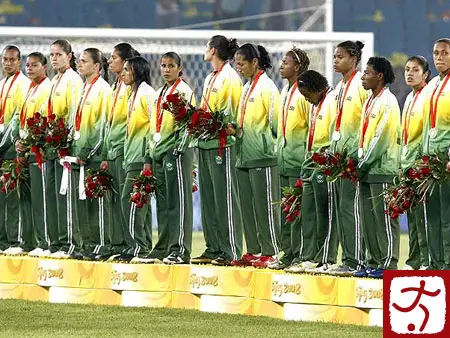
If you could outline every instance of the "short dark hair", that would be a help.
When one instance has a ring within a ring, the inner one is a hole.
[[[21,57],[21,53],[19,48],[15,45],[8,45],[4,47],[3,52],[3,53],[7,51],[16,51],[18,54],[18,58],[20,61]]]
[[[239,46],[236,39],[232,38],[228,39],[224,36],[220,35],[215,35],[209,40],[208,45],[213,48],[217,49],[218,57],[222,60],[229,60],[233,58],[236,51],[238,50]]]
[[[356,60],[356,65],[358,65],[361,59],[362,55],[362,50],[364,46],[363,42],[357,41],[345,41],[340,43],[336,46],[345,49],[350,56],[355,56],[357,61]]]
[[[321,74],[316,71],[312,70],[307,70],[299,75],[298,82],[298,87],[303,87],[307,89],[308,91],[313,92],[320,92],[325,89],[329,87],[329,85],[327,79]]]
[[[256,58],[258,61],[258,65],[260,69],[265,70],[272,68],[271,60],[269,55],[267,51],[263,46],[259,45],[256,46],[252,44],[248,43],[241,46],[236,52],[236,54],[242,55],[246,61],[251,61]]]
[[[368,59],[367,65],[373,66],[372,67],[377,73],[381,73],[383,74],[383,78],[384,84],[390,84],[394,82],[395,80],[395,76],[392,65],[389,60],[384,57],[372,57]]]
[[[43,65],[47,65],[47,58],[44,56],[45,55],[39,52],[33,52],[29,54],[28,57],[33,57],[38,58],[41,64]]]
[[[126,60],[130,66],[133,71],[134,79],[134,80],[136,84],[136,88],[138,88],[142,82],[146,82],[149,85],[151,85],[150,76],[150,66],[147,60],[140,56],[136,56],[138,57],[133,57]]]

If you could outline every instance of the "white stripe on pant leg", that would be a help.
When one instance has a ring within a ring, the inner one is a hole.
[[[328,233],[325,239],[323,246],[323,250],[322,263],[327,263],[328,261],[329,244],[330,242],[332,228],[333,214],[333,183],[327,182],[328,202]]]
[[[383,185],[382,183],[383,191],[383,201],[384,211],[386,230],[386,234],[388,241],[388,249],[387,256],[386,260],[384,264],[384,269],[388,268],[392,259],[393,253],[393,248],[392,231],[390,219],[389,215],[387,213],[388,210],[385,198],[385,192],[387,188],[387,184],[385,182]]]
[[[136,207],[136,204],[132,202],[130,202],[130,206],[129,223],[129,231],[130,235],[134,240],[134,215]]]
[[[179,219],[180,217],[179,224],[180,230],[179,239],[180,253],[183,255],[185,251],[184,242],[184,213],[185,215],[184,206],[184,200],[183,177],[181,161],[181,156],[179,156],[176,160],[177,173],[177,177],[179,192],[179,206],[180,212]]]
[[[68,254],[72,254],[74,250],[75,247],[72,240],[73,240],[73,236],[72,209],[72,185],[71,174],[69,171],[68,180],[69,180],[68,189],[66,196],[67,208],[67,227],[68,241],[69,247]]]
[[[303,250],[304,246],[303,229],[302,224],[299,226],[301,227],[300,230],[300,239],[301,243],[300,244],[300,248],[299,257],[302,262],[303,260]]]
[[[266,187],[267,205],[268,211],[269,229],[272,243],[275,254],[276,255],[280,254],[279,253],[279,249],[277,245],[276,232],[275,233],[274,223],[274,219],[272,201],[273,200],[272,193],[271,171],[271,167],[267,167],[266,170]]]
[[[361,237],[361,228],[360,217],[359,198],[360,190],[359,186],[359,182],[357,182],[356,185],[356,189],[354,201],[354,205],[355,227],[355,257],[354,257],[357,263],[357,270],[360,270],[363,266],[364,262],[362,260]]]
[[[46,182],[45,178],[46,174],[46,163],[44,162],[42,166],[41,176],[42,184],[43,190],[42,188],[43,200],[43,205],[44,231],[44,236],[48,246],[50,246],[50,241],[48,233],[48,228],[46,210],[47,210],[46,193]]]
[[[23,240],[22,236],[23,230],[22,213],[22,211],[21,204],[19,200],[17,200],[18,202],[18,211],[19,215],[18,230],[18,240],[19,244],[23,244]]]
[[[226,178],[226,191],[227,197],[226,201],[227,205],[227,217],[228,223],[229,237],[230,245],[233,257],[233,261],[238,259],[236,249],[235,237],[234,220],[233,204],[232,193],[231,168],[231,163],[230,148],[225,148],[225,160],[226,166],[225,170]]]
[[[428,214],[425,200],[423,201],[424,213],[424,220],[425,232],[427,248],[428,260],[428,264],[431,264],[431,256],[429,248],[428,230],[428,221],[427,216]]]
[[[100,197],[98,200],[99,214],[99,240],[100,246],[99,244],[99,249],[100,251],[100,247],[104,246],[104,228],[103,209],[103,197]]]

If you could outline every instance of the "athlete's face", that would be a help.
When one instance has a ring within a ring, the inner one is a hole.
[[[282,78],[289,79],[294,77],[298,75],[299,69],[299,65],[290,54],[286,54],[283,58],[281,62],[280,69],[280,74]]]
[[[256,59],[256,58],[251,61],[246,60],[244,56],[236,52],[235,57],[235,66],[238,73],[248,79],[251,79],[258,69],[258,59]]]
[[[99,73],[99,64],[94,62],[91,56],[88,52],[87,53],[86,51],[81,54],[80,58],[79,71],[81,75],[83,75],[88,78],[89,77]]]
[[[433,54],[433,58],[436,69],[439,73],[443,74],[447,73],[450,69],[450,45],[444,42],[440,42],[434,45]]]
[[[60,45],[56,44],[50,46],[50,60],[53,68],[59,72],[63,72],[69,67],[72,54],[68,54],[62,49]]]
[[[121,74],[124,64],[124,60],[121,58],[116,50],[113,50],[109,59],[108,60],[109,69],[110,71],[119,75]]]
[[[2,59],[2,65],[4,70],[8,77],[14,74],[20,70],[20,62],[19,53],[15,50],[6,50],[3,52]]]
[[[128,62],[125,62],[122,72],[122,78],[123,82],[127,85],[132,85],[134,82],[134,76],[132,68]]]
[[[162,77],[163,77],[166,82],[171,84],[177,80],[182,69],[182,67],[178,65],[174,59],[170,57],[165,57],[161,59],[160,65],[160,69]]]
[[[212,61],[214,55],[216,50],[214,49],[216,48],[211,47],[209,41],[208,44],[206,46],[204,54],[204,60],[208,62]]]
[[[422,66],[419,64],[417,60],[411,60],[406,63],[404,77],[405,75],[405,80],[408,86],[413,87],[419,87],[423,84],[425,83],[427,77],[427,73],[424,73]]]
[[[383,77],[382,73],[377,73],[371,65],[367,65],[362,77],[362,84],[365,90],[372,90],[376,88]]]
[[[41,79],[45,76],[47,68],[47,65],[42,65],[40,58],[32,56],[27,58],[26,63],[26,71],[27,75],[33,82],[38,83],[40,79]]]
[[[334,71],[340,73],[344,73],[348,71],[356,66],[356,57],[354,56],[350,56],[350,54],[345,49],[341,47],[337,47],[334,52],[333,61]]]

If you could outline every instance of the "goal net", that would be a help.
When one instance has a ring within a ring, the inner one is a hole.
[[[101,50],[108,57],[114,45],[121,42],[128,42],[150,62],[152,86],[156,89],[160,87],[163,81],[159,73],[159,62],[161,55],[169,51],[177,52],[182,58],[183,71],[185,80],[192,86],[199,100],[203,84],[205,78],[211,70],[211,65],[203,60],[203,56],[207,42],[214,35],[220,35],[237,38],[239,45],[247,42],[263,45],[271,55],[273,68],[268,70],[268,74],[280,89],[283,84],[279,71],[279,67],[282,57],[293,45],[306,51],[311,61],[310,68],[326,75],[331,84],[335,82],[332,65],[332,58],[334,46],[340,42],[347,40],[361,40],[365,45],[361,64],[364,65],[369,57],[373,55],[373,33],[317,32],[254,31],[187,30],[150,30],[128,29],[86,28],[53,28],[3,27],[0,31],[0,45],[14,44],[20,48],[24,59],[29,53],[38,51],[48,55],[50,45],[54,40],[62,38],[69,40],[77,57],[86,48],[95,47]],[[51,69],[49,75],[53,74]]]

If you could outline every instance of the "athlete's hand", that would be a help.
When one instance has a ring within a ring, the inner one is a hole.
[[[233,124],[232,123],[228,123],[227,126],[226,131],[228,136],[231,136],[235,134],[236,130]]]
[[[450,171],[450,162],[448,162],[446,166],[446,169],[449,173]]]
[[[100,168],[104,170],[108,170],[109,167],[108,162],[109,161],[102,161],[100,165]]]
[[[18,152],[22,152],[22,153],[26,151],[27,150],[25,146],[24,146],[20,140],[17,140],[15,144],[15,150]]]

